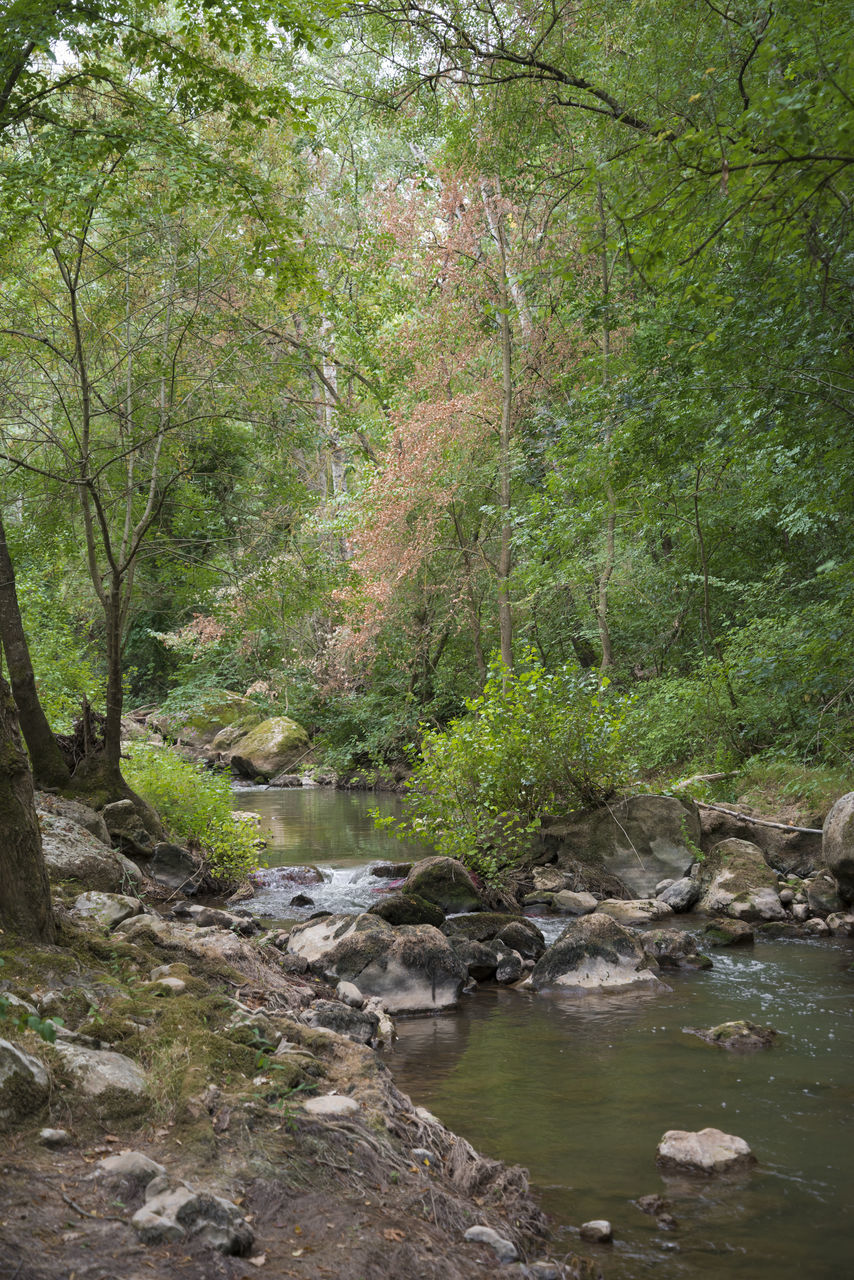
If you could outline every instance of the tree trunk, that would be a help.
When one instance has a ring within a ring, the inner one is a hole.
[[[612,434],[612,424],[609,410],[605,418],[605,490],[608,507],[605,531],[605,555],[597,585],[596,616],[602,650],[601,669],[605,670],[613,665],[613,650],[608,616],[609,608],[609,587],[616,561],[615,540],[616,518],[616,497],[610,479],[610,446]],[[602,244],[600,259],[603,308],[602,361],[602,384],[606,391],[610,383],[611,336],[609,311],[610,299],[610,273],[607,249],[607,231],[601,183],[598,188],[597,198]]]
[[[10,688],[0,675],[0,928],[29,939],[49,943],[55,940],[56,933],[47,874],[44,862],[40,832],[34,804],[33,781],[19,734],[15,707]]]
[[[0,633],[21,730],[27,745],[36,785],[45,788],[67,787],[70,779],[70,771],[48,723],[38,697],[34,673],[17,597],[14,571],[6,540],[3,522],[0,515]]]
[[[512,346],[509,318],[509,303],[506,255],[502,230],[499,223],[499,245],[501,256],[501,276],[500,285],[501,311],[500,320],[502,363],[502,411],[500,433],[500,490],[501,528],[498,564],[498,603],[501,658],[506,672],[513,669],[513,619],[510,595],[510,577],[512,568],[511,445],[513,421]]]

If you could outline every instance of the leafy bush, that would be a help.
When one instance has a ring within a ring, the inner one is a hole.
[[[502,868],[516,860],[543,816],[603,802],[627,781],[630,770],[621,752],[626,701],[608,689],[608,683],[569,664],[549,673],[530,652],[518,669],[508,673],[499,661],[493,661],[482,696],[467,701],[467,715],[452,722],[445,731],[428,731],[422,740],[421,759],[410,781],[406,817],[399,834],[428,840],[444,855],[456,857],[490,881],[498,879]]]
[[[210,772],[200,763],[184,759],[168,748],[144,742],[132,744],[124,769],[126,779],[156,810],[174,839],[188,843],[198,849],[213,880],[222,888],[239,881],[258,867],[257,835],[253,827],[233,812],[231,787],[227,777]]]

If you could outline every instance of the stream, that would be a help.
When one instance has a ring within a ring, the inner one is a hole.
[[[398,1040],[385,1058],[399,1086],[484,1153],[526,1167],[556,1230],[551,1254],[574,1249],[597,1258],[608,1280],[712,1280],[716,1278],[836,1280],[850,1271],[850,1206],[854,1191],[852,966],[854,941],[762,941],[755,948],[713,952],[714,968],[705,972],[662,974],[672,990],[662,995],[548,996],[484,985],[451,1013],[396,1021]],[[366,873],[371,862],[412,860],[431,852],[374,829],[367,809],[394,812],[394,798],[329,790],[241,789],[235,807],[261,812],[271,878],[252,905],[259,913],[294,918],[319,910],[348,911],[369,905],[382,882]],[[760,1163],[758,1169],[736,1178],[707,1180],[663,1177],[655,1167],[655,1148],[665,1129],[718,1127],[747,1139]],[[734,1055],[684,1033],[683,1026],[707,1027],[732,1018],[748,1018],[783,1033],[775,1048],[751,1054]],[[678,1227],[664,1232],[632,1202],[652,1192],[668,1198]],[[615,1244],[601,1247],[578,1241],[577,1225],[592,1218],[610,1219]],[[319,866],[323,883],[295,887],[285,868],[308,863]],[[299,910],[287,904],[300,888],[315,901]],[[565,921],[538,921],[553,938]]]

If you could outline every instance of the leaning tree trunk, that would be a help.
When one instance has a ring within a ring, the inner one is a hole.
[[[70,778],[69,768],[48,723],[39,699],[27,640],[24,630],[17,597],[14,571],[6,540],[5,531],[0,515],[0,638],[5,652],[11,686],[18,713],[20,727],[27,745],[35,781],[38,786],[47,788],[68,786]]]
[[[55,923],[52,910],[49,884],[43,856],[41,836],[34,803],[33,780],[19,734],[15,706],[9,686],[0,675],[0,928],[26,938],[49,943],[55,941]]]

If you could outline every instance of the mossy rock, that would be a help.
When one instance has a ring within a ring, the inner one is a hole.
[[[748,1052],[771,1047],[780,1035],[774,1028],[760,1026],[747,1020],[737,1020],[724,1023],[708,1029],[685,1027],[682,1031],[696,1036],[713,1046],[736,1052]]]
[[[517,951],[525,958],[539,959],[546,947],[543,935],[533,921],[519,914],[494,912],[478,912],[451,917],[442,927],[442,932],[448,937],[460,936],[476,942],[497,940]]]
[[[208,746],[223,729],[235,729],[245,734],[261,722],[262,716],[256,704],[250,698],[225,690],[216,690],[209,693],[193,711],[181,716],[171,713],[161,713],[153,717],[151,723],[163,736],[197,748]]]
[[[403,893],[416,895],[439,906],[445,913],[460,913],[478,910],[483,905],[475,881],[464,865],[456,859],[439,856],[425,858],[413,865],[402,887]]]
[[[368,913],[385,920],[391,925],[416,924],[427,924],[439,927],[443,925],[445,914],[441,907],[416,894],[400,892],[388,895],[368,909]]]
[[[571,921],[534,967],[531,977],[533,990],[561,987],[573,990],[615,990],[638,985],[661,986],[653,970],[658,968],[655,959],[647,954],[638,938],[607,915],[595,913]]]
[[[309,745],[309,738],[304,728],[286,716],[278,716],[261,721],[236,742],[232,750],[224,755],[223,759],[231,765],[233,771],[247,777],[272,777],[288,768],[304,755]]]

